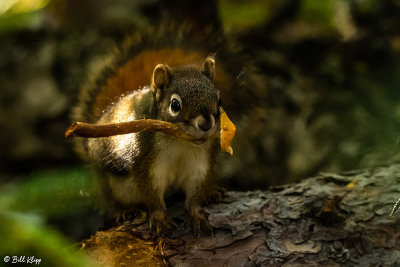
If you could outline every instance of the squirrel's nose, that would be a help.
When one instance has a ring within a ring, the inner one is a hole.
[[[207,117],[206,118],[201,115],[197,117],[195,121],[197,121],[196,122],[195,126],[199,129],[203,131],[208,131],[215,125],[215,121],[214,116],[211,115]]]

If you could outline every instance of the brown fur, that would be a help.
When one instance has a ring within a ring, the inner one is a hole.
[[[119,68],[114,76],[110,77],[102,88],[100,93],[96,97],[92,112],[98,117],[104,109],[123,94],[150,85],[151,77],[154,67],[158,64],[162,64],[166,63],[170,66],[173,67],[181,65],[193,64],[201,67],[207,55],[196,51],[189,51],[178,48],[166,48],[162,50],[150,50],[144,51],[137,56],[130,60],[123,66]],[[215,81],[215,85],[222,92],[227,92],[231,85],[228,78],[228,74],[222,68],[217,65]]]

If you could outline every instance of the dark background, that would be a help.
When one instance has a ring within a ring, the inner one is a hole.
[[[234,144],[234,157],[222,156],[220,170],[223,185],[236,190],[265,189],[269,186],[297,181],[320,172],[357,169],[376,165],[397,156],[400,121],[400,0],[321,0],[185,1],[72,0],[66,1],[59,0],[11,1],[0,3],[0,208],[0,232],[11,234],[10,226],[17,232],[24,232],[28,226],[36,230],[30,236],[32,243],[44,242],[37,248],[24,245],[16,238],[11,239],[16,251],[20,249],[36,250],[46,246],[63,246],[68,243],[63,236],[78,241],[95,232],[100,224],[91,190],[90,170],[75,155],[70,141],[63,139],[64,131],[70,123],[69,112],[76,103],[79,88],[108,52],[127,35],[150,27],[171,22],[178,24],[190,22],[199,31],[210,28],[227,38],[245,58],[243,64],[244,74],[256,84],[256,101],[242,102],[236,109],[238,114],[243,109],[243,116],[233,115],[238,129]],[[10,248],[8,243],[0,252],[6,253]],[[52,233],[48,227],[64,234]],[[243,93],[231,92],[237,98]],[[37,241],[36,236],[49,236]]]

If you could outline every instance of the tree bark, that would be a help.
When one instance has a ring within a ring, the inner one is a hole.
[[[210,224],[213,228],[213,235],[193,236],[190,229],[183,229],[183,220],[182,203],[177,203],[169,209],[168,213],[178,225],[178,230],[171,236],[164,238],[154,238],[148,231],[148,226],[143,216],[123,225],[104,231],[100,231],[82,244],[83,250],[106,266],[166,265],[179,266],[352,266],[398,266],[400,262],[400,232],[399,213],[389,216],[393,205],[400,196],[400,161],[395,161],[368,170],[352,171],[335,174],[323,173],[296,184],[274,187],[267,191],[237,192],[228,192],[222,202],[205,208]]]

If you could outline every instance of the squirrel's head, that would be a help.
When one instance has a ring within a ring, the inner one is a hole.
[[[177,124],[188,134],[192,135],[199,139],[194,142],[200,145],[219,130],[220,109],[221,101],[220,103],[219,92],[215,87],[213,81],[215,74],[215,59],[209,56],[205,61],[202,69],[192,66],[185,66],[172,68],[164,64],[158,64],[154,70],[152,80],[152,88],[158,113],[158,119]]]

